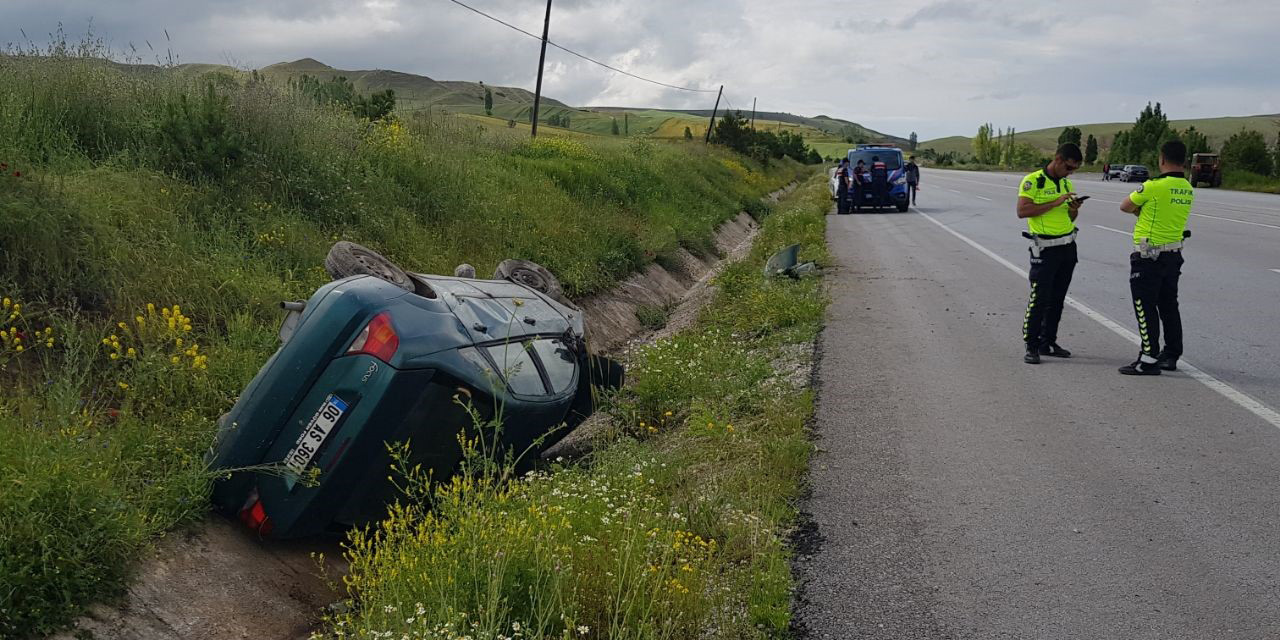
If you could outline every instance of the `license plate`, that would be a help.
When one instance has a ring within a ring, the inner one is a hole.
[[[310,462],[333,428],[348,408],[348,404],[331,393],[313,416],[297,440],[294,447],[285,458],[285,466],[299,476]]]

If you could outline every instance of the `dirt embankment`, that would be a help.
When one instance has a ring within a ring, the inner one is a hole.
[[[213,514],[202,523],[187,530],[170,533],[141,563],[138,575],[120,603],[95,605],[69,631],[53,636],[53,640],[231,640],[299,640],[307,638],[319,622],[324,608],[345,598],[339,583],[346,570],[340,544],[333,540],[274,542],[257,540],[236,523]],[[708,282],[722,264],[744,256],[759,227],[747,213],[741,213],[718,229],[714,238],[718,256],[697,256],[682,249],[678,255],[678,267],[670,269],[654,264],[608,291],[579,301],[585,315],[588,342],[594,352],[610,353],[673,333],[692,324],[698,310],[711,297]],[[648,306],[671,310],[664,328],[647,332],[636,314]],[[581,449],[590,438],[590,422],[564,439],[565,452]],[[766,200],[775,202],[798,186],[795,182],[767,196]]]

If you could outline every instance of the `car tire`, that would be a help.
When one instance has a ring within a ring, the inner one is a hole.
[[[501,262],[495,271],[493,278],[497,280],[506,280],[529,287],[558,301],[565,302],[563,287],[557,278],[546,268],[532,261],[516,259],[508,259]]]
[[[367,275],[376,277],[409,291],[415,291],[415,283],[404,270],[380,254],[364,246],[346,241],[341,241],[334,244],[324,261],[325,270],[333,279],[340,279],[357,275]]]
[[[902,203],[897,205],[896,206],[898,212],[903,213],[907,212],[909,208],[909,203]]]

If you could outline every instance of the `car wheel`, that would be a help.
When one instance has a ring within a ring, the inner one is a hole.
[[[415,291],[414,283],[405,271],[383,256],[368,248],[352,242],[341,241],[334,244],[325,259],[324,266],[329,275],[335,279],[339,279],[357,275],[368,275],[377,277],[406,290]]]
[[[528,260],[508,259],[500,263],[494,273],[494,279],[511,281],[531,288],[559,301],[564,301],[562,285],[550,271],[538,264]]]
[[[909,208],[909,203],[902,203],[897,205],[897,212],[907,212]]]

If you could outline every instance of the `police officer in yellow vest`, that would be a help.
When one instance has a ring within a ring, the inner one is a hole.
[[[1058,148],[1052,161],[1042,169],[1027,175],[1021,182],[1017,204],[1017,218],[1027,220],[1029,231],[1022,234],[1031,241],[1030,296],[1024,317],[1023,334],[1026,350],[1023,362],[1039,365],[1042,355],[1066,358],[1072,354],[1057,344],[1057,333],[1065,299],[1078,258],[1075,238],[1077,230],[1074,222],[1078,214],[1081,200],[1077,199],[1068,176],[1078,169],[1082,161],[1082,154],[1077,144],[1065,143]]]
[[[1121,204],[1121,210],[1137,216],[1133,234],[1135,250],[1130,256],[1131,273],[1129,281],[1141,340],[1141,351],[1138,360],[1119,369],[1120,373],[1128,375],[1158,375],[1163,370],[1176,370],[1176,362],[1183,353],[1182,328],[1177,296],[1178,282],[1183,261],[1182,250],[1188,219],[1194,199],[1192,186],[1184,177],[1183,168],[1186,157],[1186,146],[1175,139],[1161,146],[1159,163],[1162,174],[1156,178],[1146,181]],[[1164,334],[1164,349],[1160,347],[1162,325]]]

